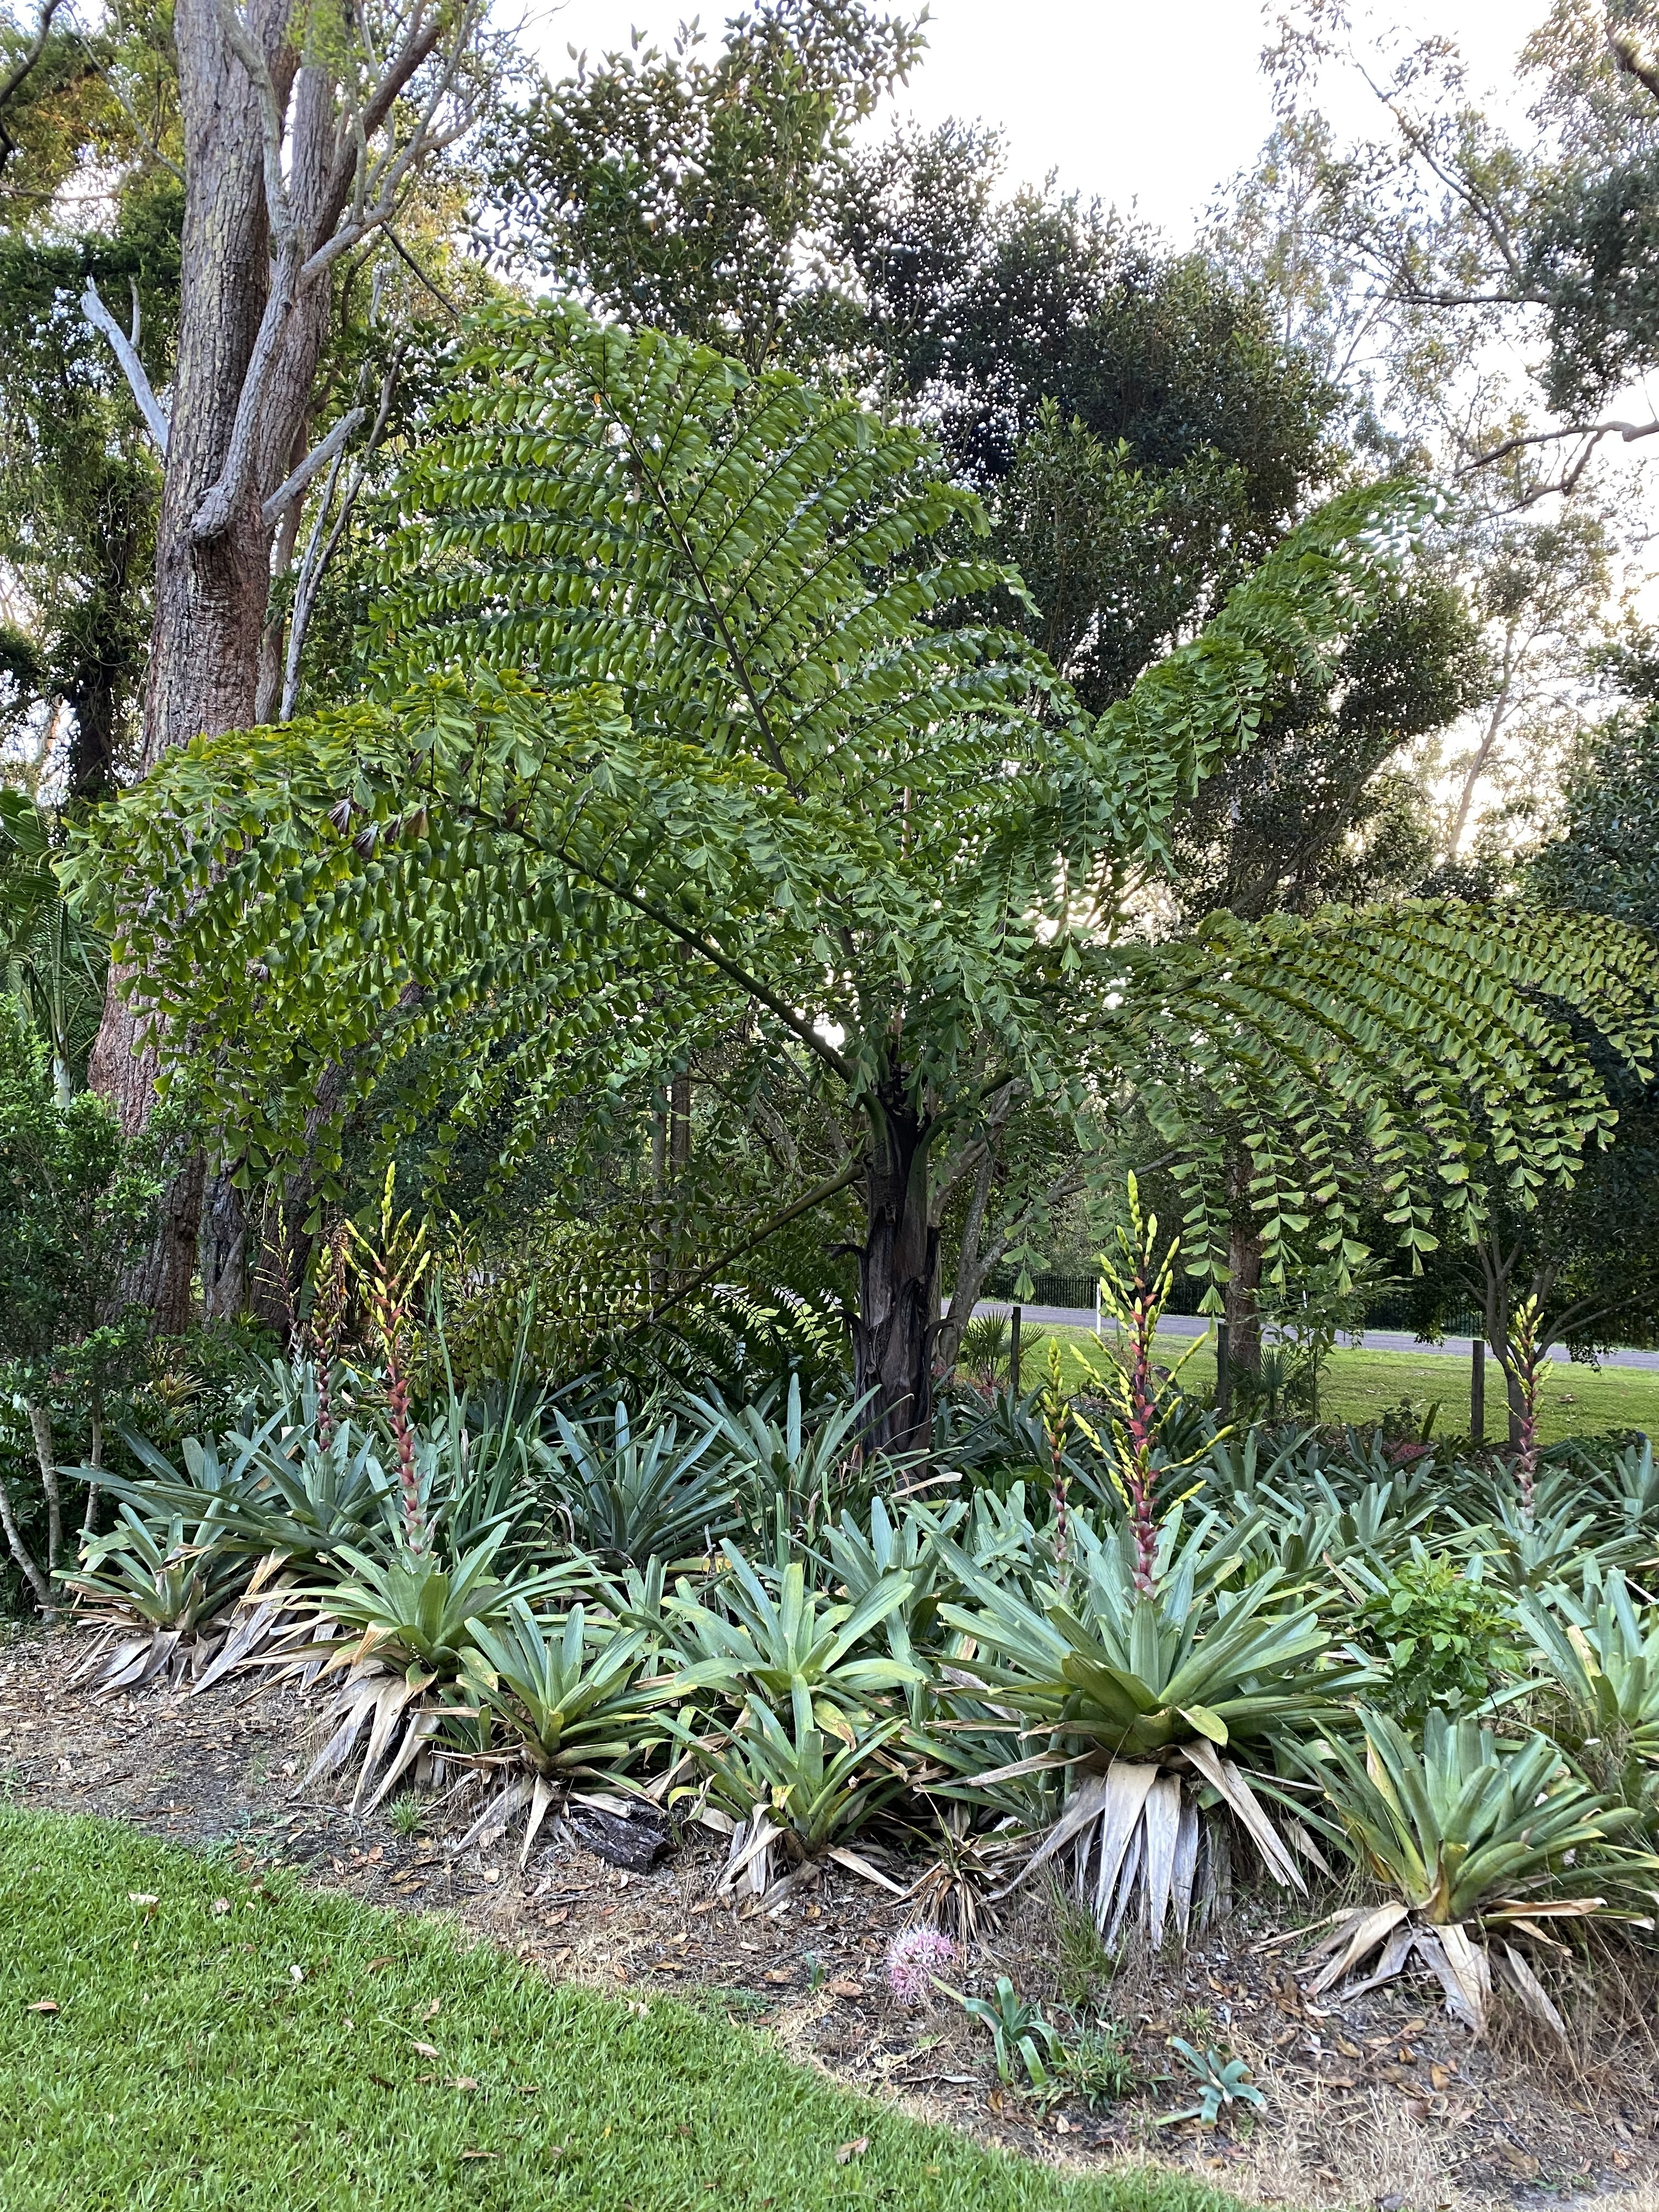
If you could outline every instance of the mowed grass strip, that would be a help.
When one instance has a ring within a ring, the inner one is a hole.
[[[1435,1432],[1441,1436],[1467,1436],[1469,1428],[1471,1365],[1469,1354],[1357,1350],[1336,1348],[1321,1372],[1321,1420],[1365,1427],[1407,1397],[1422,1410],[1438,1401]],[[1630,1428],[1659,1435],[1659,1370],[1605,1366],[1599,1371],[1558,1354],[1550,1365],[1541,1393],[1540,1431],[1544,1443]],[[1025,1336],[1035,1351],[1022,1352],[1022,1376],[1028,1389],[1039,1378],[1043,1337],[1054,1336],[1061,1346],[1063,1382],[1070,1389],[1085,1385],[1085,1359],[1102,1356],[1091,1332],[1033,1323]],[[1172,1367],[1189,1351],[1193,1354],[1182,1371],[1182,1381],[1202,1397],[1213,1392],[1215,1379],[1213,1341],[1192,1351],[1193,1340],[1170,1334],[1156,1339],[1159,1362]],[[1505,1435],[1502,1375],[1489,1353],[1486,1377],[1486,1431],[1488,1443]]]
[[[551,1980],[439,1919],[408,1917],[302,1890],[287,1875],[256,1880],[110,1822],[0,1808],[0,2204],[6,2212],[187,2208],[520,2212],[548,2206],[665,2212],[698,2208],[880,2206],[956,2212],[1230,2212],[1226,2199],[1180,2178],[1132,2170],[1082,2179],[990,2151],[859,2099],[787,2061],[767,2039],[653,1996],[630,2002]]]

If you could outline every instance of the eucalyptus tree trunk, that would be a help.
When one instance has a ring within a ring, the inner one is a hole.
[[[155,618],[143,709],[141,769],[148,771],[175,744],[252,723],[270,583],[270,531],[260,513],[262,488],[251,472],[222,529],[198,535],[197,514],[222,475],[267,299],[270,264],[259,94],[231,48],[216,0],[180,0],[174,16],[186,174],[179,332],[162,500],[157,531]],[[123,1288],[152,1310],[158,1330],[181,1330],[191,1318],[205,1164],[192,1155],[167,1191],[159,1231]],[[112,974],[90,1072],[92,1085],[112,1101],[129,1136],[144,1127],[154,1104],[161,1043],[123,994],[130,976]],[[277,49],[279,81],[292,83],[292,62],[283,67],[280,43],[288,10],[283,0],[254,0],[248,16],[253,36]],[[216,1213],[231,1211],[216,1191]]]
[[[896,1453],[928,1449],[932,1441],[933,1340],[937,1331],[938,1229],[931,1218],[928,1154],[933,1132],[925,1114],[910,1103],[896,1075],[870,1107],[872,1139],[866,1174],[866,1242],[859,1250],[860,1300],[853,1327],[855,1395],[875,1392],[867,1414],[866,1449]]]
[[[301,62],[309,15],[289,0],[179,0],[173,14],[185,182],[179,317],[170,404],[165,413],[89,288],[88,316],[111,336],[145,416],[165,445],[164,485],[157,532],[154,628],[143,705],[141,769],[147,773],[175,745],[253,723],[262,705],[259,680],[270,592],[272,538],[330,447],[301,460],[331,307],[331,273],[337,258],[390,219],[421,156],[457,134],[434,127],[435,101],[396,149],[374,153],[398,98],[455,21],[419,4],[396,26],[399,42],[353,105],[326,60]],[[185,1162],[165,1198],[160,1230],[121,1289],[149,1307],[160,1330],[176,1331],[190,1320],[205,1170],[199,1155]],[[149,1120],[165,1041],[125,996],[131,974],[112,972],[89,1076],[131,1136]],[[239,1249],[240,1196],[216,1178],[210,1208],[228,1249]],[[449,86],[476,20],[463,11]],[[216,1303],[246,1278],[234,1263]]]

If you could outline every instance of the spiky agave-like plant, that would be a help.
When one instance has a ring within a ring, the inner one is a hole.
[[[1540,1935],[1547,1922],[1604,1911],[1608,1886],[1659,1876],[1659,1859],[1620,1850],[1615,1839],[1636,1820],[1633,1810],[1610,1803],[1574,1772],[1557,1746],[1536,1732],[1507,1741],[1476,1722],[1430,1711],[1419,1746],[1388,1715],[1362,1710],[1363,1747],[1333,1733],[1319,1765],[1328,1797],[1371,1873],[1395,1893],[1390,1902],[1340,1912],[1311,1956],[1318,1965],[1309,1994],[1320,1995],[1366,1960],[1376,1960],[1370,1977],[1344,1992],[1350,1997],[1402,1973],[1414,1957],[1440,1980],[1449,2011],[1478,2031],[1485,2026],[1495,1963],[1534,2014],[1561,2033],[1562,2021],[1509,1934]]]

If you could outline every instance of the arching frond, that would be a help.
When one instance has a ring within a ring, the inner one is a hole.
[[[1616,1119],[1587,1048],[1592,1033],[1638,1071],[1650,1072],[1658,1035],[1653,948],[1638,933],[1604,919],[1438,901],[1273,919],[1254,927],[1213,915],[1188,942],[1115,948],[1098,1033],[1099,1066],[1121,1080],[1127,1072],[1152,1126],[1169,1145],[1189,1204],[1183,1244],[1195,1272],[1224,1272],[1231,1162],[1243,1158],[1269,1280],[1300,1255],[1358,1261],[1361,1202],[1370,1195],[1413,1261],[1437,1241],[1429,1224],[1437,1210],[1473,1236],[1498,1191],[1522,1206],[1575,1174],[1586,1151],[1606,1140]]]

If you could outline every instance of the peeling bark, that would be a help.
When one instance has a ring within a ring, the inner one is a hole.
[[[390,217],[397,191],[423,155],[456,134],[435,127],[429,102],[416,133],[388,152],[374,205],[358,205],[360,149],[383,128],[396,100],[453,18],[419,9],[356,117],[325,62],[300,63],[307,17],[287,0],[250,0],[237,12],[216,0],[179,0],[173,15],[185,175],[179,318],[162,497],[157,530],[154,628],[143,703],[141,772],[191,738],[249,726],[280,690],[281,647],[268,632],[273,530],[262,508],[301,453],[331,311],[331,270],[336,252]],[[143,1007],[128,1002],[131,970],[112,969],[88,1077],[131,1137],[149,1120],[165,1040]],[[185,1163],[167,1194],[159,1234],[120,1287],[120,1296],[149,1304],[161,1332],[189,1323],[204,1168],[199,1156]],[[454,37],[464,45],[474,19],[465,15]],[[278,526],[298,530],[292,508]]]

